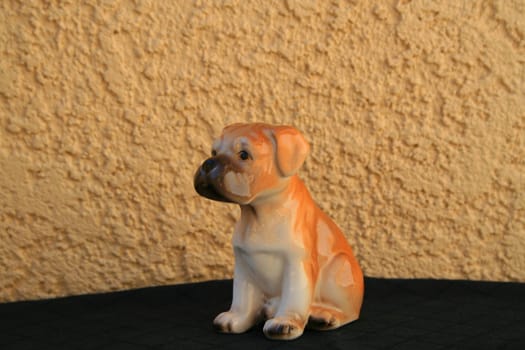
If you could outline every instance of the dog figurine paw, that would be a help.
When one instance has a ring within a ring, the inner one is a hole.
[[[254,123],[250,124],[235,124],[225,127],[221,135],[213,144],[211,155],[199,168],[194,177],[194,187],[200,195],[213,200],[240,204],[241,214],[233,233],[233,243],[235,260],[232,304],[230,310],[219,314],[214,321],[215,328],[221,332],[240,334],[266,318],[263,331],[268,338],[290,340],[301,336],[305,327],[320,330],[334,329],[358,319],[362,303],[364,290],[363,274],[341,230],[314,202],[307,189],[296,173],[302,165],[309,151],[309,146],[303,135],[293,127]]]

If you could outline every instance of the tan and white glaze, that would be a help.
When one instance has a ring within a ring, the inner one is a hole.
[[[234,228],[233,241],[235,259],[233,297],[230,310],[219,314],[214,321],[214,326],[221,332],[240,333],[249,329],[261,319],[266,319],[263,329],[265,336],[274,339],[295,339],[301,335],[306,325],[312,328],[322,330],[334,329],[355,320],[359,317],[364,291],[363,274],[350,246],[337,226],[314,202],[307,189],[296,173],[303,163],[309,151],[309,145],[301,133],[293,127],[255,123],[251,124],[234,124],[225,128],[222,134],[213,144],[212,157],[206,160],[195,174],[194,185],[198,193],[210,199],[240,204],[241,216]]]

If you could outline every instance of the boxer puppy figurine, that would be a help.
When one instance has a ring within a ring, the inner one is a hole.
[[[195,174],[194,187],[199,194],[209,199],[240,204],[241,211],[240,220],[236,223],[233,235],[233,242],[235,261],[232,304],[229,310],[218,315],[213,323],[218,331],[228,333],[240,333],[246,331],[260,321],[266,319],[262,332],[269,338],[290,340],[301,336],[306,325],[310,328],[320,330],[334,329],[358,319],[362,303],[364,288],[363,275],[359,265],[340,229],[314,202],[305,186],[296,174],[309,152],[309,145],[301,133],[293,127],[255,123],[251,124],[234,124],[226,127],[219,138],[214,142],[210,158],[204,161]]]

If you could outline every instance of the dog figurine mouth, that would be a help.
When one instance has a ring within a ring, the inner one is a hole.
[[[219,192],[213,182],[210,178],[210,173],[205,171],[202,165],[197,171],[194,177],[194,187],[197,193],[202,196],[209,199],[222,202],[233,203],[233,201],[229,199]]]

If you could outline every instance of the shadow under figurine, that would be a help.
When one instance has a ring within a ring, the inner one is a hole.
[[[234,124],[226,127],[219,138],[213,143],[212,156],[203,163],[197,171],[194,178],[195,190],[202,196],[214,200],[239,204],[241,209],[240,220],[236,223],[233,235],[235,261],[232,304],[230,310],[219,314],[212,323],[218,331],[229,333],[243,333],[262,320],[266,320],[263,329],[265,335],[272,339],[295,339],[302,334],[305,326],[318,330],[334,329],[358,319],[363,299],[364,285],[362,271],[340,229],[314,202],[305,186],[296,174],[309,152],[309,146],[303,135],[293,127],[255,123],[251,124]]]

